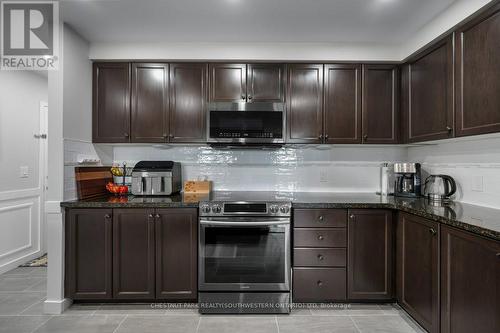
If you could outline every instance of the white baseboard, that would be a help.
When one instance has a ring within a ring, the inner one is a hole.
[[[44,312],[45,314],[56,315],[62,314],[65,310],[71,306],[73,301],[69,298],[65,298],[61,300],[46,300],[44,303]]]
[[[6,273],[7,272],[13,269],[18,267],[18,266],[36,258],[40,257],[43,253],[39,250],[37,251],[29,254],[0,266],[0,274]]]

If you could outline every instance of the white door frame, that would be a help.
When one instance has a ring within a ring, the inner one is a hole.
[[[47,243],[46,226],[45,201],[47,187],[48,171],[48,146],[47,142],[48,130],[48,101],[40,101],[40,124],[39,133],[40,137],[39,142],[40,142],[39,151],[39,177],[40,199],[40,250],[42,254],[47,252],[46,243]]]

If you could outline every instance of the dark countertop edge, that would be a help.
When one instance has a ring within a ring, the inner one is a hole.
[[[292,203],[293,209],[389,209],[408,213],[435,221],[444,225],[454,227],[481,236],[498,241],[500,241],[500,232],[471,224],[457,220],[452,220],[445,217],[404,206],[391,203]],[[79,208],[83,209],[98,208],[189,208],[199,208],[199,202],[188,203],[184,202],[156,203],[145,203],[141,202],[135,203],[120,203],[73,201],[69,201],[60,203],[61,208]]]

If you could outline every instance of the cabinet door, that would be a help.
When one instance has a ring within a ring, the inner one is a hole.
[[[441,333],[464,333],[475,332],[480,333],[500,332],[500,242],[489,240],[461,231],[448,227],[441,227]]]
[[[247,97],[246,86],[246,64],[232,64],[216,63],[210,65],[210,101],[215,102],[237,102],[246,101]]]
[[[287,97],[288,111],[287,115],[288,131],[288,143],[321,143],[323,138],[323,130],[322,126],[323,120],[322,104],[323,88],[323,65],[317,64],[293,64],[288,66],[288,86]]]
[[[392,211],[386,210],[349,210],[348,237],[348,299],[355,300],[387,300],[393,298],[393,283],[392,279],[393,271],[393,232]]]
[[[325,143],[361,143],[361,70],[360,65],[325,65],[324,117],[325,121],[324,127]]]
[[[456,136],[462,136],[473,135],[500,131],[500,73],[500,4],[498,4],[479,17],[461,27],[455,32],[456,54]]]
[[[247,66],[248,70],[248,78],[247,76],[248,85],[247,89],[248,93],[247,100],[255,102],[284,102],[284,66],[281,64],[250,64]]]
[[[93,63],[93,142],[98,143],[122,143],[130,141],[130,63]]]
[[[154,291],[155,285],[154,269],[155,265],[154,258],[155,254],[154,249],[154,209],[115,209],[113,213],[113,295],[115,299],[153,299],[155,295]]]
[[[66,273],[65,280],[67,297],[77,300],[82,300],[87,299],[91,300],[112,299],[112,209],[71,209],[67,210],[66,223]]]
[[[134,63],[132,67],[132,108],[131,119],[132,129],[131,133],[132,137],[132,142],[166,142],[168,138],[168,64]]]
[[[156,298],[168,300],[186,300],[195,301],[197,298],[197,252],[198,236],[197,209],[180,208],[176,209],[171,209],[161,209],[157,210],[156,221]]]
[[[408,72],[403,75],[404,80],[408,80],[405,93],[408,97],[403,99],[406,114],[408,133],[408,142],[415,142],[448,138],[453,136],[453,116],[454,111],[453,90],[453,36],[449,36],[408,63],[404,70]]]
[[[170,142],[206,142],[206,110],[207,88],[207,64],[178,63],[178,64],[170,64]]]
[[[396,65],[363,65],[363,80],[362,103],[362,121],[363,143],[386,144],[398,143],[399,137],[398,77],[398,69]]]
[[[399,217],[397,228],[397,278],[398,300],[400,305],[421,325],[430,333],[439,332],[439,225],[435,222],[408,214],[402,213]]]

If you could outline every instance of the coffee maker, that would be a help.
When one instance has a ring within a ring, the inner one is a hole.
[[[395,184],[394,191],[394,195],[401,197],[421,197],[421,165],[418,163],[395,163],[394,166]]]

